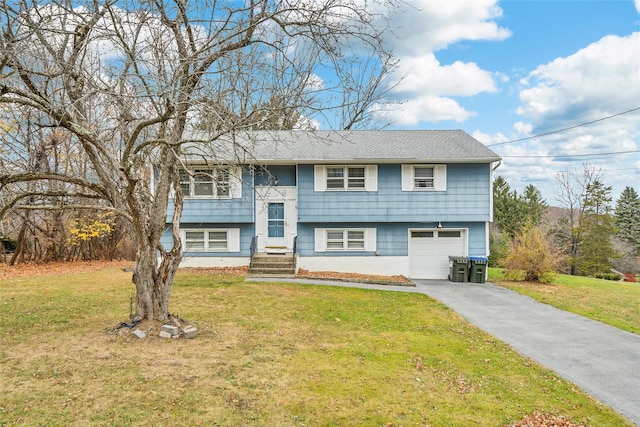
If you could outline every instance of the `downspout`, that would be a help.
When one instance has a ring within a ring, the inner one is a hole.
[[[486,238],[485,245],[485,252],[487,257],[491,256],[490,245],[490,223],[493,222],[493,212],[494,208],[493,191],[493,172],[502,164],[500,159],[495,166],[491,169],[490,176],[490,204],[489,221],[485,223],[485,234]]]

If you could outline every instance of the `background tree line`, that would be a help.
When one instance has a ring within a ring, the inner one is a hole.
[[[490,238],[491,252],[490,263],[494,266],[502,266],[512,271],[512,278],[548,281],[555,272],[569,273],[573,275],[606,276],[613,269],[626,273],[636,273],[640,270],[637,260],[640,255],[640,199],[635,189],[627,185],[614,205],[611,194],[612,188],[604,183],[600,171],[591,165],[584,165],[582,171],[558,173],[556,177],[558,183],[557,208],[551,208],[538,189],[530,183],[521,194],[511,189],[504,177],[498,176],[494,183],[494,221],[492,225]]]

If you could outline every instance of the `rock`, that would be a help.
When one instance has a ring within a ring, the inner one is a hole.
[[[139,329],[136,329],[132,334],[136,337],[140,339],[145,339],[146,337],[146,333],[143,331]]]
[[[166,324],[162,326],[161,331],[168,333],[171,336],[179,335],[179,328],[173,325]]]
[[[159,333],[159,337],[164,338],[172,338],[173,336],[172,334],[164,330],[163,330]]]
[[[183,333],[184,337],[188,339],[192,339],[196,337],[198,332],[196,327],[192,325],[189,325],[183,329]]]

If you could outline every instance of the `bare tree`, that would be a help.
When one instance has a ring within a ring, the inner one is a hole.
[[[556,199],[567,212],[559,223],[556,234],[563,237],[560,243],[564,249],[569,261],[570,274],[575,275],[577,272],[576,262],[580,254],[581,230],[579,226],[579,221],[585,210],[584,201],[589,189],[595,181],[602,181],[601,171],[592,164],[584,164],[581,172],[575,171],[560,172],[556,176],[559,185],[559,189]]]
[[[383,45],[384,17],[357,0],[305,0],[228,2],[175,0],[84,2],[57,0],[48,2],[0,0],[0,16],[3,32],[0,42],[0,105],[40,114],[39,127],[63,132],[73,141],[68,150],[86,161],[86,169],[82,173],[54,170],[7,168],[0,172],[0,187],[6,196],[0,217],[9,211],[21,211],[96,208],[115,213],[128,224],[129,233],[138,247],[133,278],[136,288],[135,319],[166,320],[172,282],[182,256],[179,228],[182,204],[179,174],[186,136],[197,121],[194,112],[205,104],[217,118],[203,139],[187,141],[191,144],[212,144],[220,137],[256,128],[256,120],[274,123],[299,113],[298,121],[324,122],[337,116],[341,127],[351,128],[366,121],[370,109],[384,92],[384,78],[394,63]],[[167,207],[171,197],[175,208],[170,221],[174,244],[167,249],[159,242],[167,221]],[[64,183],[57,189],[53,186],[33,188],[29,183]],[[16,137],[8,143],[23,148],[27,139]],[[100,203],[82,204],[99,198]]]

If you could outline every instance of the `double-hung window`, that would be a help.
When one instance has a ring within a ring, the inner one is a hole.
[[[228,168],[217,168],[216,171],[216,196],[220,198],[229,197],[230,195],[230,176]]]
[[[200,197],[227,198],[231,197],[230,172],[228,168],[220,167],[215,168],[200,168],[194,169],[189,172],[185,170],[180,170],[180,186],[185,197]]]
[[[416,166],[413,168],[414,176],[414,189],[418,190],[423,189],[431,189],[435,188],[435,183],[434,178],[435,176],[434,171],[434,167],[428,167]]]
[[[349,166],[337,166],[330,165],[326,166],[315,166],[315,180],[314,189],[317,191],[377,191],[377,169],[376,165]]]
[[[226,251],[228,248],[228,233],[226,230],[222,231],[211,231],[207,230],[197,231],[185,231],[185,251],[188,252],[211,251]]]
[[[343,190],[345,181],[344,171],[344,167],[327,167],[326,171],[327,175],[326,182],[326,188],[329,190]]]
[[[326,246],[327,250],[344,250],[344,230],[327,230],[326,235]]]
[[[374,228],[362,229],[329,229],[319,228],[315,230],[315,237],[316,241],[315,247],[317,252],[340,251],[375,251],[376,243],[376,231]]]
[[[346,230],[347,242],[346,249],[351,250],[365,250],[365,230]]]
[[[327,250],[365,250],[365,230],[327,230],[326,235],[326,246]]]
[[[235,252],[239,251],[239,229],[188,229],[182,231],[183,246],[185,252]]]
[[[207,246],[209,250],[228,250],[228,233],[225,229],[225,231],[208,231],[208,246]]]
[[[447,190],[447,165],[441,164],[403,164],[401,168],[402,178],[402,191],[411,191],[438,192]]]
[[[327,175],[326,188],[329,190],[365,190],[365,167],[349,167],[346,166],[342,167],[326,167]]]
[[[198,251],[206,251],[206,231],[185,231],[185,251],[189,252]]]
[[[193,172],[193,189],[192,196],[215,196],[214,189],[215,188],[212,169],[195,169]]]

